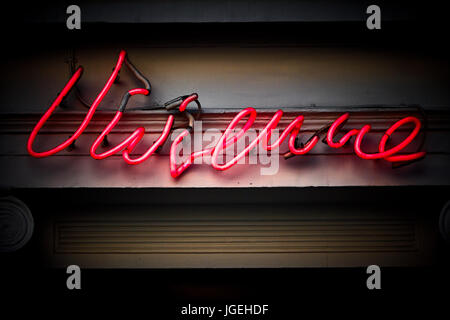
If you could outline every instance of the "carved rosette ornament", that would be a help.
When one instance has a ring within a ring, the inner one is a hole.
[[[31,213],[28,207],[23,202],[16,198],[11,196],[0,198],[0,252],[11,252],[16,251],[23,247],[30,239],[33,233],[34,225],[34,221]]]

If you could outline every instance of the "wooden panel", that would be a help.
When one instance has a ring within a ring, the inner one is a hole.
[[[356,204],[326,205],[286,205],[274,204],[266,206],[254,205],[180,206],[168,205],[163,206],[148,205],[125,207],[100,207],[94,208],[82,207],[69,209],[64,216],[56,215],[45,223],[45,249],[48,263],[55,266],[71,263],[92,267],[164,268],[169,267],[253,267],[356,266],[374,263],[388,266],[430,264],[434,238],[430,236],[432,228],[412,210],[405,208],[370,208]]]
[[[203,221],[187,220],[175,222],[162,220],[150,221],[129,221],[123,222],[85,222],[55,223],[55,253],[242,253],[249,252],[253,253],[322,252],[380,252],[391,251],[404,252],[417,250],[414,227],[409,221],[392,221],[387,223],[382,221],[319,221],[315,222],[298,220],[278,221],[247,221],[243,220],[211,221]]]

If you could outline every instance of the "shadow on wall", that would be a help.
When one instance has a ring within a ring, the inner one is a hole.
[[[417,55],[344,48],[306,48],[258,47],[254,48],[222,47],[184,48],[131,48],[128,52],[133,62],[152,81],[153,91],[150,97],[136,96],[129,107],[159,105],[175,97],[197,91],[205,108],[241,108],[246,107],[267,108],[283,108],[307,106],[327,106],[419,104],[423,106],[448,106],[450,101],[447,88],[449,84],[448,62]],[[69,78],[67,59],[70,51],[59,50],[45,53],[25,55],[9,63],[3,70],[2,85],[3,91],[0,98],[1,112],[41,112],[45,111]],[[79,85],[87,100],[92,101],[104,85],[118,56],[118,48],[103,47],[76,51],[76,60],[86,68]],[[122,71],[119,82],[115,84],[102,103],[100,108],[115,110],[125,90],[140,86],[127,71]],[[68,104],[73,106],[73,110],[83,110],[79,102],[68,99]],[[26,78],[26,94],[24,94],[24,82]]]

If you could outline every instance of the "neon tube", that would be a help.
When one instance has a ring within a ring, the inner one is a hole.
[[[362,150],[364,136],[372,129],[369,124],[364,125],[359,129],[352,129],[346,133],[336,143],[334,140],[337,133],[342,128],[349,118],[349,113],[343,114],[330,125],[316,132],[301,148],[297,148],[295,143],[304,121],[304,115],[297,116],[283,131],[278,139],[269,144],[274,129],[278,126],[283,114],[281,110],[277,111],[253,141],[231,160],[223,164],[219,164],[218,158],[222,151],[236,143],[253,125],[257,116],[256,110],[252,108],[247,108],[238,113],[229,124],[214,147],[191,153],[180,166],[176,164],[177,149],[185,137],[190,134],[194,119],[186,110],[189,103],[196,101],[200,108],[197,94],[177,98],[177,102],[182,100],[178,110],[189,117],[189,128],[182,131],[174,140],[170,149],[170,174],[175,178],[179,176],[189,167],[193,164],[196,157],[211,156],[211,166],[217,170],[222,171],[229,169],[236,164],[261,142],[264,149],[270,151],[277,149],[288,138],[289,156],[306,154],[312,150],[320,140],[320,135],[328,128],[326,135],[326,142],[330,148],[341,148],[349,142],[351,137],[356,136],[353,146],[355,152],[358,157],[369,160],[383,159],[390,162],[406,162],[416,160],[424,157],[426,153],[422,151],[408,154],[398,154],[410,144],[420,132],[421,123],[418,118],[411,116],[401,119],[388,128],[380,140],[377,153],[367,153]],[[174,122],[174,115],[169,115],[160,137],[140,156],[133,158],[131,154],[137,145],[145,135],[144,127],[138,127],[130,136],[114,147],[101,153],[97,153],[97,149],[107,136],[120,121],[128,103],[129,98],[137,94],[148,95],[150,85],[143,81],[149,88],[137,88],[129,90],[124,96],[115,115],[91,146],[90,153],[94,159],[101,160],[120,152],[125,162],[131,165],[139,164],[146,160],[162,146],[168,138]],[[97,108],[110,89],[120,70],[126,58],[126,52],[122,50],[119,55],[116,65],[105,85],[92,104],[79,127],[70,138],[54,148],[47,151],[37,152],[32,149],[33,143],[39,131],[64,98],[81,78],[83,70],[81,67],[77,69],[54,101],[38,122],[32,131],[27,142],[27,149],[30,155],[39,158],[50,156],[70,146],[84,131],[91,120]],[[386,146],[390,137],[402,126],[409,123],[414,124],[414,130],[400,143],[386,151]],[[234,134],[235,127],[246,117],[248,117],[241,129]]]
[[[351,137],[358,134],[359,130],[355,129],[350,130],[350,131],[343,136],[339,141],[340,142],[334,142],[333,139],[335,135],[336,131],[338,131],[347,121],[349,117],[349,113],[345,113],[345,114],[339,117],[330,127],[327,133],[326,140],[328,145],[333,148],[339,148],[344,146],[348,141]]]
[[[111,156],[123,150],[122,154],[125,161],[129,164],[139,164],[148,159],[166,140],[170,132],[174,119],[173,115],[169,115],[168,119],[162,133],[155,143],[142,155],[137,158],[131,158],[130,154],[138,143],[139,143],[145,134],[145,130],[142,126],[137,129],[127,138],[118,145],[100,154],[95,153],[97,149],[107,136],[117,124],[120,120],[124,112],[119,110],[111,121],[94,142],[91,147],[90,152],[91,155],[94,159],[101,160]],[[137,88],[128,91],[128,95],[131,96],[138,94],[149,95],[149,90]],[[121,108],[125,109],[126,102]],[[128,98],[124,100],[128,101]]]
[[[225,149],[223,141],[227,140],[228,136],[238,123],[240,118],[236,116],[227,128],[214,149],[212,156],[211,165],[217,170],[226,170],[235,165],[238,161],[244,157],[262,140],[264,148],[269,151],[279,147],[280,145],[290,133],[289,144],[289,148],[292,153],[296,155],[306,154],[308,152],[315,146],[318,141],[318,137],[314,136],[312,140],[308,142],[304,148],[298,150],[295,146],[295,140],[300,130],[304,117],[300,116],[293,120],[276,141],[270,145],[268,145],[268,141],[272,133],[272,130],[276,128],[283,114],[282,110],[278,110],[274,115],[267,125],[251,143],[242,151],[236,156],[228,162],[222,165],[217,163],[217,158],[221,150]]]
[[[198,95],[196,94],[192,94],[184,100],[183,101],[179,107],[179,111],[182,112],[186,110],[188,104],[198,99]]]
[[[215,148],[204,149],[204,150],[192,153],[187,160],[177,167],[176,162],[177,147],[182,141],[190,132],[188,130],[184,130],[176,137],[171,146],[170,157],[170,170],[171,176],[175,178],[182,174],[190,165],[194,162],[195,158],[211,155]],[[249,117],[243,128],[240,129],[236,135],[227,140],[222,142],[224,148],[226,148],[233,144],[242,137],[245,133],[253,124],[256,118],[256,110],[252,108],[246,108],[237,115],[235,117],[232,122],[234,122],[234,127],[243,118],[248,115]]]
[[[364,125],[356,136],[354,147],[355,153],[360,157],[367,160],[384,159],[391,162],[408,161],[417,159],[422,157],[426,154],[423,152],[419,152],[407,155],[396,156],[392,157],[395,154],[399,152],[412,142],[419,132],[421,127],[420,121],[415,117],[409,116],[398,121],[388,129],[381,139],[379,145],[379,153],[368,154],[362,151],[361,146],[364,136],[370,131],[371,127],[370,125]],[[387,141],[391,134],[401,126],[410,122],[414,123],[415,127],[408,137],[403,140],[400,144],[386,151],[385,148]]]
[[[93,116],[97,108],[111,87],[115,80],[126,56],[126,52],[122,50],[119,55],[119,57],[115,67],[111,75],[107,81],[104,87],[94,101],[83,121],[80,126],[72,136],[56,147],[50,150],[42,152],[35,152],[32,147],[34,141],[39,131],[54,111],[60,104],[62,100],[69,92],[81,76],[83,70],[80,66],[70,79],[61,92],[50,107],[44,114],[34,128],[27,142],[27,149],[30,155],[37,158],[46,157],[58,153],[69,146],[83,133]]]
[[[123,114],[122,112],[118,111],[113,119],[98,137],[92,145],[90,151],[91,156],[95,159],[101,160],[111,156],[123,150],[122,154],[125,161],[129,164],[139,164],[148,159],[166,140],[170,132],[174,119],[173,115],[169,115],[168,119],[161,135],[145,153],[139,157],[133,159],[130,154],[138,143],[139,143],[145,134],[145,130],[142,126],[137,129],[127,138],[118,145],[100,154],[95,153],[97,149],[105,138],[117,124],[121,118]]]
[[[300,130],[304,117],[300,116],[290,123],[277,140],[269,146],[267,142],[270,138],[273,129],[278,125],[283,113],[281,110],[277,111],[270,121],[260,133],[255,140],[250,143],[243,151],[228,162],[224,164],[218,164],[217,158],[220,152],[238,141],[253,124],[256,118],[256,110],[252,108],[246,108],[237,115],[230,123],[214,148],[207,149],[192,153],[187,160],[177,167],[176,164],[176,151],[178,146],[189,133],[186,129],[177,136],[172,144],[170,155],[170,166],[171,176],[175,178],[180,175],[194,162],[195,158],[208,155],[212,155],[211,164],[216,170],[224,171],[232,167],[241,159],[245,156],[261,141],[263,146],[266,150],[272,150],[279,147],[289,134],[291,133],[289,140],[289,148],[293,154],[298,155],[307,154],[317,143],[319,139],[316,135],[308,142],[304,148],[298,149],[295,146],[295,139]],[[249,117],[244,126],[240,129],[236,135],[229,137],[234,130],[239,122],[248,115]]]
[[[401,143],[402,149],[408,145],[417,135],[420,129],[421,125],[420,121],[414,117],[407,117],[400,120],[390,127],[383,136],[379,144],[379,152],[381,153],[385,152],[386,143],[392,134],[401,126],[406,123],[411,122],[415,123],[415,128],[411,134]],[[386,160],[392,162],[400,162],[411,161],[419,159],[425,157],[426,153],[422,151],[407,155],[392,156],[384,158]]]
[[[212,155],[211,162],[212,167],[218,170],[223,171],[228,169],[235,165],[238,161],[244,157],[261,141],[263,147],[267,150],[272,150],[279,147],[290,133],[288,144],[290,153],[294,155],[304,155],[311,151],[320,139],[318,135],[314,135],[306,144],[303,148],[298,149],[295,145],[295,140],[300,131],[304,118],[303,116],[299,116],[290,123],[275,142],[269,145],[267,141],[271,138],[272,130],[278,125],[283,113],[281,110],[277,111],[267,125],[256,138],[242,151],[232,159],[224,164],[219,164],[218,159],[219,153],[237,141],[251,126],[254,122],[256,117],[256,111],[252,108],[247,108],[239,113],[230,123],[214,148],[204,150],[192,153],[184,163],[178,167],[176,165],[176,153],[177,147],[189,133],[187,130],[183,131],[174,141],[171,148],[170,161],[170,168],[172,177],[176,178],[190,166],[197,157],[208,155]],[[336,132],[348,120],[349,114],[347,113],[338,118],[329,128],[327,134],[327,142],[330,147],[335,148],[339,148],[344,146],[352,136],[357,135],[354,147],[357,155],[364,159],[384,159],[391,162],[406,161],[414,160],[424,156],[426,152],[419,152],[407,155],[392,156],[403,149],[413,141],[420,129],[420,121],[414,117],[408,117],[398,121],[386,131],[386,133],[381,140],[379,146],[380,153],[372,154],[367,154],[362,152],[360,147],[364,136],[370,129],[369,125],[364,126],[361,130],[353,129],[348,132],[337,142],[332,141]],[[413,132],[401,143],[397,146],[385,152],[385,147],[388,137],[401,126],[412,121],[415,125]],[[250,116],[243,128],[234,136],[230,138],[230,135],[240,121],[247,115],[251,115]]]

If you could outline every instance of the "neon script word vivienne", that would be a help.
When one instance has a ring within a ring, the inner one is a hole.
[[[272,118],[256,137],[239,153],[226,163],[219,163],[219,156],[224,150],[233,145],[250,129],[256,120],[257,114],[254,108],[247,108],[238,113],[225,130],[218,142],[214,147],[191,153],[182,164],[176,165],[177,147],[191,132],[193,117],[185,111],[188,104],[198,100],[197,94],[184,97],[178,109],[187,115],[190,120],[190,126],[182,131],[174,140],[170,149],[170,174],[175,178],[182,174],[185,170],[193,164],[197,157],[211,156],[211,166],[217,170],[226,170],[234,166],[254,148],[260,143],[267,152],[279,148],[283,141],[288,139],[289,152],[283,156],[287,158],[294,155],[304,155],[311,151],[320,139],[318,132],[310,138],[306,144],[300,147],[296,146],[296,138],[299,133],[304,120],[304,116],[298,116],[286,127],[275,141],[270,143],[272,132],[277,126],[283,114],[281,110],[277,111]],[[380,139],[377,153],[366,153],[362,148],[364,137],[372,128],[368,123],[359,129],[353,129],[347,132],[337,142],[335,137],[340,129],[350,117],[346,112],[327,127],[326,142],[331,148],[341,148],[348,142],[351,137],[355,136],[354,151],[358,157],[369,160],[382,159],[391,162],[406,162],[415,160],[426,156],[424,151],[406,154],[398,154],[413,141],[420,131],[421,123],[418,118],[411,116],[406,117],[393,124]],[[137,158],[133,158],[131,154],[146,132],[142,127],[138,128],[127,138],[116,146],[102,153],[97,153],[98,147],[120,120],[126,107],[129,98],[135,95],[150,95],[150,87],[149,82],[146,88],[137,88],[129,90],[124,96],[120,105],[114,117],[91,146],[90,153],[93,158],[100,160],[120,152],[127,163],[132,165],[141,163],[146,160],[161,146],[165,143],[173,126],[174,116],[170,114],[160,136],[149,149]],[[83,71],[82,67],[78,68],[50,107],[35,126],[28,139],[27,148],[30,155],[38,158],[50,156],[59,152],[68,147],[78,139],[90,122],[97,108],[113,84],[124,62],[127,63],[126,51],[121,51],[115,67],[104,87],[93,102],[80,126],[71,137],[51,150],[40,152],[34,151],[32,145],[39,131],[67,94],[80,78]],[[385,148],[388,140],[397,129],[408,123],[414,124],[414,128],[408,136],[399,144],[389,149]],[[236,127],[245,118],[247,119],[240,129],[236,131]]]

